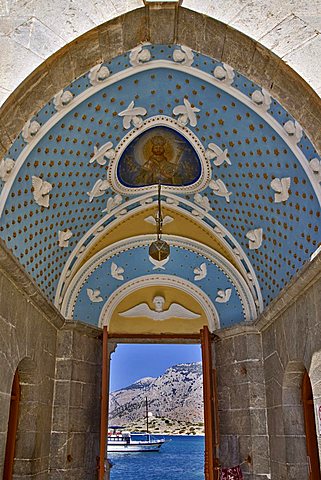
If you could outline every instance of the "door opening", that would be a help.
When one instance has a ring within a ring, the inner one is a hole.
[[[141,343],[119,344],[111,359],[109,426],[126,426],[124,438],[120,430],[110,431],[113,446],[109,448],[108,457],[114,464],[110,473],[110,480],[117,480],[125,477],[140,480],[146,477],[146,473],[150,468],[154,479],[171,478],[179,478],[192,472],[196,479],[204,480],[204,428],[202,356],[199,343],[190,344],[176,343],[156,343]],[[150,445],[139,444],[143,450],[152,447],[151,438],[158,440],[164,438],[165,442],[153,454],[137,453],[122,455],[115,451],[117,436],[122,450],[138,447],[133,442],[133,434],[129,440],[127,432],[136,432],[135,439],[142,442],[149,441]],[[148,428],[149,437],[143,436]],[[148,404],[146,409],[146,397]]]

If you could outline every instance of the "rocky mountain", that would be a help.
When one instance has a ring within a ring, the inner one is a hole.
[[[150,417],[163,417],[179,421],[188,422],[195,424],[203,421],[203,400],[202,377],[202,368],[201,361],[197,363],[183,364],[176,365],[167,369],[164,374],[156,378],[148,377],[140,379],[131,385],[125,388],[114,392],[110,394],[109,418],[109,424],[119,424],[124,425],[145,417],[145,398],[148,397],[148,408]]]

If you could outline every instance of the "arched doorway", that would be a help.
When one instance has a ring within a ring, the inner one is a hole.
[[[309,376],[306,371],[303,378],[302,391],[302,396],[304,412],[304,416],[306,439],[307,454],[309,462],[309,480],[321,480],[320,469],[320,463],[318,451],[317,437],[316,433],[315,418],[314,410],[313,395],[312,388]]]
[[[18,423],[19,408],[20,394],[20,384],[19,375],[18,371],[16,371],[13,382],[11,393],[10,408],[8,426],[8,430],[6,447],[4,468],[3,477],[4,480],[12,480],[15,451],[16,438]]]

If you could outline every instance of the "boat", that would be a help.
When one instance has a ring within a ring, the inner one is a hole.
[[[109,427],[108,434],[107,449],[108,453],[116,452],[120,453],[139,452],[152,452],[159,451],[161,447],[165,442],[165,438],[156,438],[147,432],[143,433],[137,432],[138,433],[126,431],[121,427],[117,426]]]
[[[110,426],[108,430],[107,449],[108,453],[116,452],[120,453],[139,452],[152,452],[159,451],[161,447],[166,441],[164,438],[158,438],[154,437],[149,433],[148,416],[148,403],[146,397],[146,432],[143,433],[139,432],[130,432],[119,426]]]

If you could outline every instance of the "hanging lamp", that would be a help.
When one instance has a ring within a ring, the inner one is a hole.
[[[154,260],[159,261],[165,260],[170,254],[170,247],[168,243],[161,238],[162,234],[163,219],[161,209],[161,185],[159,182],[158,187],[158,211],[155,217],[157,232],[156,230],[157,237],[156,241],[152,242],[149,247],[149,254]]]

